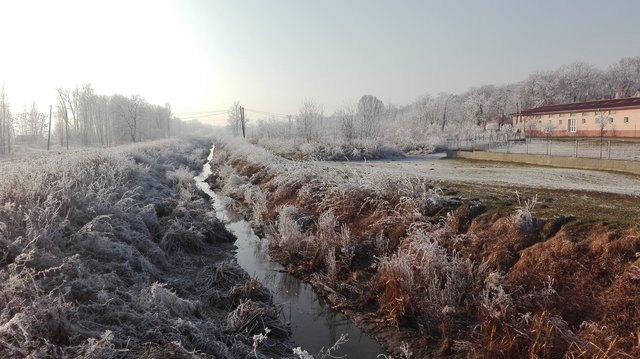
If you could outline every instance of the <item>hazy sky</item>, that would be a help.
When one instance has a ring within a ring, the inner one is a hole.
[[[355,102],[364,94],[374,94],[386,103],[405,104],[425,93],[460,92],[484,84],[503,84],[522,80],[532,71],[550,69],[575,61],[586,61],[603,69],[623,57],[640,55],[640,32],[637,28],[640,1],[495,1],[348,1],[259,0],[253,1],[178,0],[174,1],[50,1],[0,0],[0,81],[3,85],[15,113],[34,100],[43,110],[55,102],[55,88],[90,82],[99,94],[142,94],[149,102],[161,104],[169,102],[176,113],[205,112],[226,109],[236,100],[250,109],[283,114],[295,114],[306,97],[325,106],[326,113],[330,113],[347,101]]]

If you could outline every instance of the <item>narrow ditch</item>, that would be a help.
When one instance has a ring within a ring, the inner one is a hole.
[[[374,358],[384,352],[380,345],[358,328],[344,315],[331,309],[329,305],[313,291],[311,286],[286,272],[282,266],[271,260],[266,243],[254,233],[250,225],[238,214],[227,209],[224,197],[216,194],[205,181],[211,173],[210,161],[213,157],[214,145],[200,175],[195,177],[198,187],[210,196],[217,217],[226,224],[227,229],[236,235],[236,258],[240,266],[272,292],[274,304],[280,307],[283,319],[291,324],[292,338],[297,345],[312,354],[318,353],[323,349],[328,349],[338,341],[342,335],[347,335],[348,341],[340,346],[339,350],[332,352],[332,355],[346,355],[351,358]]]

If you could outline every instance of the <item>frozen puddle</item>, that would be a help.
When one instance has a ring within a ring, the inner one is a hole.
[[[240,266],[264,285],[273,294],[273,302],[281,308],[281,312],[284,320],[291,323],[292,337],[296,345],[314,355],[324,348],[329,348],[344,334],[348,334],[348,342],[342,345],[339,351],[331,354],[340,356],[345,355],[349,358],[376,358],[378,354],[384,353],[380,346],[358,328],[343,314],[333,311],[323,299],[317,296],[310,285],[283,271],[283,267],[270,259],[265,241],[256,236],[248,223],[238,215],[227,210],[224,200],[211,190],[205,180],[211,173],[210,161],[213,154],[213,147],[201,174],[195,178],[198,186],[211,197],[217,217],[227,223],[227,228],[236,235],[236,258]]]

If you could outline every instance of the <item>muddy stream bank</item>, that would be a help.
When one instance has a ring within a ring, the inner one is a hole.
[[[315,354],[334,345],[345,334],[349,340],[340,346],[339,350],[332,352],[333,355],[345,355],[349,358],[374,358],[384,352],[380,345],[354,325],[346,316],[331,309],[325,301],[315,293],[310,285],[287,273],[281,265],[271,260],[266,243],[254,233],[249,223],[244,220],[242,216],[228,209],[224,198],[211,190],[205,180],[211,173],[210,161],[213,155],[213,146],[207,162],[203,167],[202,173],[195,178],[198,187],[210,196],[217,216],[236,237],[236,258],[239,265],[272,292],[274,304],[280,307],[282,319],[291,324],[292,338],[296,344],[311,354]]]

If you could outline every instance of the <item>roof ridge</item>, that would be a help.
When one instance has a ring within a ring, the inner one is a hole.
[[[623,97],[625,98],[596,100],[592,101],[545,105],[521,111],[521,114],[534,114],[544,112],[559,112],[575,110],[592,110],[607,109],[621,107],[640,107],[640,97]]]

